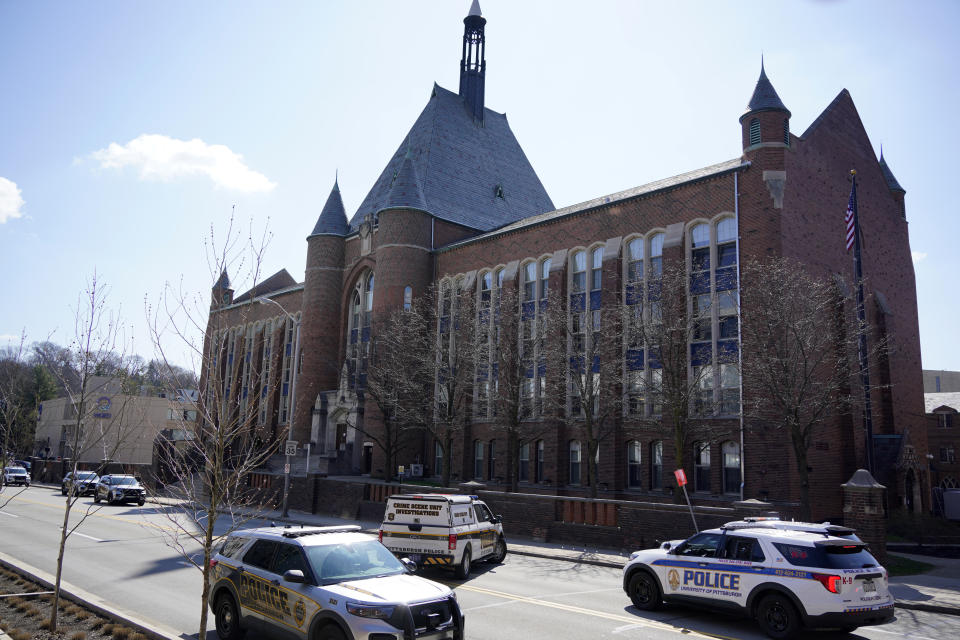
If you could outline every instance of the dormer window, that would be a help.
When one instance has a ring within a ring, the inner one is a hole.
[[[750,145],[755,145],[761,143],[761,138],[760,123],[758,118],[754,118],[750,120],[749,129],[749,139]]]

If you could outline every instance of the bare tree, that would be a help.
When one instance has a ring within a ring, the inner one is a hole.
[[[0,354],[0,474],[12,461],[8,454],[12,451],[20,451],[20,431],[25,425],[25,418],[29,415],[31,407],[27,404],[27,390],[29,383],[28,367],[23,361],[24,344],[27,335],[23,332],[18,344],[4,349]],[[5,484],[0,477],[0,493],[4,490]],[[0,504],[7,504],[9,498]]]
[[[283,349],[272,347],[276,331],[264,330],[258,339],[252,329],[254,311],[260,311],[256,297],[236,305],[225,299],[215,301],[215,307],[230,306],[228,310],[211,309],[206,293],[190,293],[182,287],[168,284],[157,305],[146,309],[159,369],[158,377],[179,388],[188,388],[193,371],[178,364],[174,355],[186,350],[194,368],[202,373],[196,424],[184,422],[181,428],[159,443],[160,463],[172,481],[164,487],[168,496],[174,498],[167,514],[171,525],[166,542],[202,573],[199,639],[205,639],[208,621],[210,561],[221,538],[262,514],[263,494],[250,485],[250,476],[278,450],[286,433],[268,433],[262,415],[271,415],[267,404],[280,386],[282,373],[272,360]],[[265,231],[257,241],[251,233],[244,240],[231,217],[224,242],[218,242],[212,230],[206,244],[211,281],[223,284],[222,276],[229,268],[254,290],[260,279],[260,268],[269,237]],[[235,620],[239,605],[226,596],[212,604],[218,616],[232,611]],[[279,319],[284,331],[293,326],[290,318]],[[232,356],[245,351],[253,354],[250,359]]]
[[[110,461],[132,432],[143,425],[144,414],[122,394],[124,382],[137,372],[124,369],[124,330],[118,314],[107,305],[107,288],[95,273],[78,299],[75,315],[74,339],[69,349],[71,353],[69,359],[76,367],[76,380],[64,376],[61,381],[67,392],[66,401],[70,409],[71,421],[61,436],[69,455],[72,473],[76,474],[80,460],[94,453],[104,462]],[[58,553],[53,602],[51,607],[50,630],[56,632],[61,582],[67,540],[99,506],[91,505],[71,524],[72,511],[80,496],[74,492],[66,492]]]
[[[789,437],[799,478],[801,518],[810,520],[810,492],[807,456],[818,428],[850,412],[857,403],[849,389],[861,389],[854,379],[860,368],[855,364],[859,337],[870,329],[853,319],[833,279],[812,275],[798,262],[784,258],[749,262],[743,266],[742,302],[750,313],[744,315],[742,331],[744,345],[742,371],[745,392],[744,413],[751,430],[771,429],[785,432]],[[882,340],[871,346],[867,359],[873,359],[885,348]]]
[[[510,491],[517,491],[519,478],[519,450],[521,446],[533,442],[551,428],[548,418],[555,414],[555,395],[547,393],[548,335],[563,324],[561,300],[555,291],[537,290],[535,272],[521,288],[494,288],[489,306],[484,304],[483,289],[477,319],[480,328],[478,356],[478,390],[475,414],[481,419],[493,419],[495,429],[506,435],[507,477]],[[530,263],[535,270],[536,263]]]
[[[645,292],[628,292],[628,304],[624,305],[623,335],[626,346],[626,369],[625,394],[631,413],[647,418],[651,427],[662,432],[673,443],[675,468],[684,469],[687,463],[686,454],[695,439],[708,439],[716,429],[709,419],[720,408],[714,398],[714,377],[712,348],[713,308],[718,302],[707,286],[704,294],[697,293],[697,282],[688,273],[685,265],[668,264],[647,276]],[[716,355],[723,363],[736,367],[736,352],[721,352]],[[676,485],[674,497],[678,503],[683,499],[680,487]]]
[[[419,302],[417,308],[411,304],[411,309],[396,309],[374,322],[364,396],[376,403],[382,418],[382,424],[378,423],[374,429],[366,426],[356,428],[379,447],[385,456],[384,480],[389,480],[396,469],[400,451],[414,432],[422,432],[429,419],[423,400],[432,396],[432,386],[424,377],[422,358],[427,345],[423,333],[430,331],[429,316],[423,313]]]

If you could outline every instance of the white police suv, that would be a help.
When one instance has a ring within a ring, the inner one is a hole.
[[[463,640],[464,619],[453,592],[444,585],[411,575],[414,564],[399,560],[374,537],[360,533],[360,527],[291,527],[241,530],[231,533],[211,561],[210,598],[217,634],[221,640],[238,640],[248,628],[271,636],[318,640]]]
[[[862,542],[834,536],[823,532],[801,531],[747,522],[739,522],[699,533],[677,545],[666,541],[657,549],[634,552],[624,568],[623,587],[636,607],[647,610],[657,609],[664,601],[738,613],[753,617],[768,636],[779,639],[795,637],[802,628],[831,627],[851,631],[860,626],[884,624],[894,620],[894,601],[888,590],[887,572],[866,549]]]

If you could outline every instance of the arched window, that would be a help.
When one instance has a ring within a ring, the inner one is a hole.
[[[723,463],[723,492],[730,494],[739,493],[741,477],[740,468],[740,447],[738,443],[733,441],[728,441],[723,443],[722,447]]]
[[[266,424],[269,413],[269,404],[268,400],[269,390],[272,384],[271,375],[273,332],[273,322],[269,320],[264,323],[261,336],[262,344],[261,351],[260,384],[259,407],[258,424],[262,425]]]
[[[603,247],[597,247],[591,253],[591,292],[601,290],[602,282],[602,271]]]
[[[479,480],[483,478],[484,443],[479,440],[475,440],[473,444],[474,454],[474,478]]]
[[[694,449],[695,491],[708,492],[711,490],[710,445],[708,442],[695,442]]]
[[[644,238],[634,238],[627,245],[624,299],[627,309],[625,330],[627,383],[626,381],[627,401],[627,414],[634,416],[644,416],[646,412],[645,394],[646,386],[645,358],[643,328],[643,319],[645,292],[644,281]]]
[[[349,320],[348,342],[346,349],[348,369],[353,387],[360,389],[365,388],[367,366],[370,348],[372,311],[374,284],[374,273],[367,272],[358,279],[351,296],[351,302]]]
[[[629,488],[641,488],[641,445],[639,441],[634,440],[627,443],[627,483]]]
[[[663,478],[662,474],[663,468],[663,442],[658,440],[651,443],[650,448],[650,458],[651,462],[650,473],[650,489],[661,489],[663,486]]]
[[[543,482],[545,478],[544,473],[545,469],[544,468],[544,440],[538,440],[536,444],[536,458],[535,477],[535,481],[539,483]]]
[[[590,251],[591,260],[588,283],[587,279],[586,252],[582,250],[576,251],[571,258],[570,269],[570,292],[567,311],[569,331],[568,348],[569,356],[568,400],[569,416],[584,415],[584,402],[592,402],[591,412],[597,413],[599,402],[600,376],[593,366],[595,359],[594,345],[598,345],[601,334],[602,308],[602,270],[603,248],[598,247]],[[584,289],[589,285],[589,293]]]
[[[581,482],[581,446],[579,441],[571,441],[569,444],[569,484],[578,486]]]
[[[760,124],[759,119],[755,118],[750,120],[749,127],[749,145],[755,145],[761,143],[761,135]]]
[[[294,318],[287,318],[283,320],[284,326],[284,336],[283,355],[281,363],[281,380],[278,424],[287,424],[290,420],[290,400],[294,373],[295,347],[295,336],[298,329],[300,313]]]
[[[571,291],[574,293],[583,293],[586,289],[586,252],[582,250],[575,252],[571,258]]]
[[[518,455],[518,482],[529,482],[530,451],[530,443],[524,443],[519,446]]]
[[[691,379],[697,390],[692,403],[694,412],[699,415],[736,415],[740,412],[738,359],[739,311],[737,225],[734,217],[720,218],[714,225],[700,224],[690,229],[690,312],[694,329],[690,347]]]
[[[403,309],[408,312],[412,306],[412,287],[408,285],[404,288],[403,299]]]

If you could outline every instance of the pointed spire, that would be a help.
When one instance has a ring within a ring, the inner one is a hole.
[[[427,207],[418,175],[412,159],[412,155],[408,146],[403,160],[393,180],[391,188],[386,201],[382,209],[401,208],[407,208],[427,211]]]
[[[883,175],[888,187],[892,191],[898,191],[896,192],[906,193],[905,189],[900,185],[884,159],[882,147],[881,148],[881,154],[879,164]]]
[[[460,67],[460,77],[459,94],[476,120],[482,123],[484,116],[485,71],[485,39],[484,28],[486,21],[481,14],[478,0],[473,0],[468,16],[464,18],[464,30],[462,56]]]
[[[330,193],[311,235],[332,235],[345,236],[348,232],[348,227],[346,215],[339,188],[337,177]]]
[[[763,59],[761,61],[761,72],[745,113],[741,116],[741,120],[749,114],[761,111],[771,111],[776,110],[786,112],[788,118],[790,116],[790,112],[786,107],[779,97],[772,84],[766,76]]]
[[[224,268],[221,273],[219,278],[215,284],[213,288],[219,290],[229,290],[231,287],[231,285],[226,269]]]

